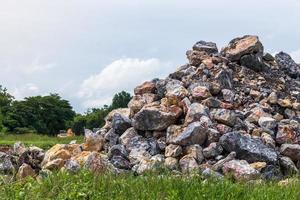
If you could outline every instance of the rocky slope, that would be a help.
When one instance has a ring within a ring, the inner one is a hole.
[[[18,170],[16,177],[20,178],[34,174],[48,174],[47,170],[60,169],[71,171],[76,171],[83,167],[87,168],[93,171],[100,171],[108,169],[118,173],[132,170],[138,174],[151,170],[165,168],[177,173],[201,173],[204,177],[229,175],[238,180],[267,179],[281,179],[291,174],[299,173],[300,165],[300,131],[299,126],[300,118],[299,67],[288,54],[281,52],[274,57],[264,51],[264,47],[257,36],[246,36],[234,39],[225,47],[220,52],[215,43],[202,41],[197,42],[186,54],[188,63],[180,67],[164,79],[156,79],[142,83],[134,89],[134,96],[127,108],[115,110],[107,116],[106,126],[94,132],[86,130],[85,144],[56,145],[45,153],[37,148],[26,148],[19,144],[15,145],[15,156],[4,153],[0,154],[0,173],[13,173]]]

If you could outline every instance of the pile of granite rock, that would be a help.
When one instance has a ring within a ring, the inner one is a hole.
[[[288,54],[281,52],[274,56],[264,52],[264,48],[258,37],[248,35],[243,37],[234,39],[225,47],[220,52],[215,43],[202,41],[197,42],[192,48],[186,52],[188,63],[180,67],[164,79],[156,79],[142,83],[134,89],[134,95],[127,108],[112,111],[107,117],[105,126],[95,132],[86,130],[85,144],[57,144],[45,153],[42,160],[37,157],[39,167],[35,167],[33,163],[24,161],[21,167],[25,164],[32,168],[35,174],[54,169],[62,169],[70,171],[76,171],[84,167],[96,171],[108,169],[118,173],[130,171],[140,174],[150,171],[163,169],[172,171],[177,174],[194,173],[201,174],[205,177],[230,175],[237,180],[251,180],[255,179],[278,180],[300,172],[300,67]],[[0,154],[0,174],[2,165],[1,164],[2,154]],[[36,149],[27,149],[30,153]]]

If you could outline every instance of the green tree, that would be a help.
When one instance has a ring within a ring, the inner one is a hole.
[[[13,97],[13,96],[8,93],[6,88],[3,88],[0,84],[0,132],[3,132],[7,130],[3,124],[4,119],[9,109],[14,98]]]
[[[28,128],[36,131],[40,133],[44,133],[53,135],[58,133],[62,129],[66,129],[67,122],[74,119],[75,113],[70,105],[68,101],[64,100],[57,94],[51,94],[47,96],[38,96],[25,98],[23,101],[14,101],[4,120],[4,124],[8,127],[9,131],[14,131],[21,128]]]
[[[128,104],[132,97],[130,94],[124,91],[123,91],[121,92],[120,92],[114,95],[111,106],[111,110],[119,108],[126,108]]]

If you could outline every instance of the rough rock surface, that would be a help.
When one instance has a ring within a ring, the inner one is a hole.
[[[49,174],[49,170],[64,170],[75,172],[82,168],[86,168],[97,173],[107,170],[117,173],[132,171],[138,174],[164,167],[177,173],[201,173],[206,177],[215,176],[220,178],[229,173],[237,180],[252,180],[260,177],[266,180],[276,180],[284,178],[290,174],[299,173],[300,163],[300,99],[299,66],[288,54],[281,52],[274,57],[265,51],[262,44],[257,36],[246,35],[232,40],[219,52],[215,43],[202,41],[197,42],[191,49],[186,52],[187,63],[179,67],[166,78],[147,81],[137,86],[134,90],[134,95],[127,108],[115,109],[107,115],[104,127],[95,131],[85,130],[85,140],[83,144],[57,144],[45,152],[37,148],[27,148],[19,142],[15,144],[13,151],[0,153],[0,174],[14,175],[19,171],[29,167],[40,177]]]

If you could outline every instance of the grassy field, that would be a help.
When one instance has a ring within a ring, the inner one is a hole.
[[[73,140],[77,140],[77,143],[81,143],[83,140],[83,136],[78,136],[67,138],[63,138],[53,137],[45,135],[33,134],[18,134],[20,135],[12,134],[1,134],[0,132],[0,146],[7,145],[13,145],[15,142],[20,141],[24,143],[24,144],[28,146],[32,145],[37,146],[44,149],[47,149],[58,143],[61,143],[66,144]]]
[[[205,181],[199,177],[177,177],[169,175],[161,176],[154,175],[136,176],[130,174],[117,176],[115,175],[104,174],[97,176],[84,171],[78,174],[68,174],[60,172],[49,177],[39,182],[30,179],[12,184],[0,186],[0,199],[28,199],[32,200],[37,199],[99,199],[103,200],[107,199],[134,199],[132,200],[141,199],[206,199],[204,200],[216,199],[221,200],[226,199],[231,200],[235,199],[242,200],[286,200],[300,200],[300,181],[292,183],[288,186],[280,186],[276,183],[247,184],[245,183],[233,183],[228,180],[224,181],[220,181],[213,180]]]

